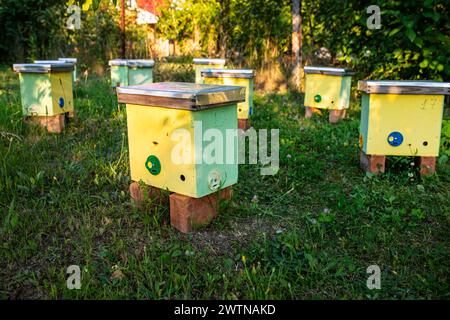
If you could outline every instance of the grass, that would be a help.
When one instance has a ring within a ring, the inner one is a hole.
[[[7,68],[1,68],[0,77],[0,298],[5,299],[269,299],[450,299],[450,187],[448,158],[441,157],[437,174],[422,180],[408,158],[389,158],[386,174],[380,177],[363,174],[358,167],[358,138],[359,114],[356,101],[348,119],[336,125],[329,125],[325,118],[303,119],[302,96],[295,93],[256,95],[253,125],[257,128],[280,128],[280,170],[276,176],[261,176],[257,165],[241,165],[233,200],[223,205],[218,219],[205,229],[193,234],[181,234],[170,227],[167,203],[158,204],[152,211],[145,207],[139,211],[131,206],[128,188],[130,183],[125,111],[117,103],[105,79],[91,79],[78,85],[75,93],[78,118],[62,135],[52,135],[39,128],[27,126],[22,121],[18,80]],[[66,289],[67,267],[74,264],[82,268],[82,290]],[[373,263],[381,267],[381,290],[368,290],[366,268]],[[186,79],[186,69],[180,69],[182,74],[174,74],[172,79]],[[169,80],[165,66],[164,79]]]

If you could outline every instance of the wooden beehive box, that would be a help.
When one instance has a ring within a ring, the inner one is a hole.
[[[128,85],[140,85],[153,83],[153,74],[154,60],[149,60],[138,59],[134,60],[127,60],[128,74]]]
[[[116,59],[108,61],[111,68],[111,86],[114,87],[120,86],[139,85],[148,84],[153,83],[153,68],[155,64],[153,60],[137,59]]]
[[[73,78],[73,82],[75,85],[76,79],[76,59],[72,58],[60,58],[62,59],[54,60],[34,60],[34,63],[37,64],[46,64],[51,63],[49,64],[63,63],[67,63],[72,64],[74,69],[72,73]]]
[[[68,63],[72,63],[74,66],[73,74],[73,78],[74,84],[77,80],[77,58],[60,58],[57,60]]]
[[[352,72],[346,69],[340,68],[314,67],[304,67],[304,71],[306,76],[305,99],[304,103],[305,107],[320,109],[344,110],[349,108],[351,85],[351,78]]]
[[[33,64],[13,64],[14,71],[19,74],[21,97],[23,112],[24,116],[52,116],[74,111],[72,79],[73,63],[57,63]]]
[[[114,87],[121,86],[127,86],[128,84],[128,73],[127,60],[125,59],[114,59],[109,61],[109,65],[111,70],[111,87],[116,88]]]
[[[248,119],[253,112],[253,98],[254,76],[254,70],[236,69],[206,69],[201,71],[201,75],[205,84],[229,85],[234,86],[240,86],[245,87],[246,90],[245,101],[237,104],[238,112],[238,119]]]
[[[131,176],[132,181],[142,181],[151,186],[195,198],[200,198],[237,183],[238,174],[237,153],[237,144],[229,146],[223,141],[223,150],[215,150],[223,153],[223,163],[211,163],[211,159],[203,156],[202,150],[212,143],[204,140],[203,136],[210,129],[221,134],[225,140],[227,130],[237,130],[237,113],[236,104],[243,101],[245,97],[244,88],[238,87],[184,83],[172,83],[168,82],[139,86],[118,87],[117,91],[119,103],[126,103]],[[238,141],[234,136],[233,141]]]
[[[201,71],[204,69],[212,69],[210,68],[217,69],[224,68],[226,61],[225,59],[221,59],[201,58],[195,58],[193,59],[195,74],[195,83],[199,84],[203,84],[203,79],[201,75]]]
[[[439,153],[440,138],[444,103],[444,96],[450,94],[450,83],[427,81],[358,81],[358,90],[363,91],[362,98],[362,107],[360,129],[360,144],[363,152],[368,155],[385,155],[408,156],[437,157]]]

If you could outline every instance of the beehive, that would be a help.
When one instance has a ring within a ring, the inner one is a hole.
[[[201,84],[203,83],[203,79],[201,75],[201,71],[205,69],[217,69],[224,68],[226,62],[225,59],[220,59],[200,58],[195,58],[194,60],[193,58],[195,73],[195,83]]]
[[[128,74],[128,85],[140,85],[153,83],[153,74],[154,60],[142,60],[136,59],[138,60],[127,60]]]
[[[406,156],[437,157],[439,153],[440,138],[444,103],[444,96],[450,94],[450,83],[427,81],[358,81],[358,90],[363,91],[362,98],[362,107],[360,127],[360,144],[363,152],[368,155],[385,155]]]
[[[74,84],[77,80],[77,58],[60,58],[57,60],[68,63],[72,63],[74,66],[73,74],[73,78]]]
[[[140,85],[153,83],[153,72],[154,62],[153,60],[135,59],[116,59],[108,61],[111,68],[111,83],[112,87],[121,86],[136,85]]]
[[[204,83],[207,84],[228,85],[235,86],[241,86],[246,88],[245,101],[237,104],[238,114],[238,119],[248,119],[253,112],[253,93],[254,71],[250,70],[226,69],[204,69],[201,73]]]
[[[23,112],[24,116],[52,116],[62,114],[68,112],[73,112],[74,108],[73,103],[72,78],[73,64],[60,63],[30,64],[14,64],[12,69],[19,74],[21,97]]]
[[[131,176],[132,181],[142,181],[151,186],[195,198],[203,197],[237,182],[238,175],[237,152],[237,138],[233,136],[231,145],[225,141],[227,130],[237,130],[236,104],[244,100],[244,88],[238,87],[184,83],[171,83],[167,82],[140,86],[117,87],[117,91],[119,103],[126,103]],[[219,148],[215,152],[223,152],[223,161],[214,161],[205,151],[211,143],[205,136],[214,131],[223,137],[223,149]],[[178,157],[184,157],[180,161]]]
[[[127,60],[125,59],[114,59],[109,61],[109,65],[111,70],[111,86],[114,88],[118,86],[127,86],[128,84],[128,73]]]
[[[57,60],[34,60],[34,63],[37,64],[45,64],[52,63],[50,64],[63,63],[68,63],[73,65],[74,69],[72,73],[73,77],[73,81],[75,84],[76,80],[76,59],[74,58],[61,58]]]
[[[349,108],[351,85],[351,76],[353,73],[346,69],[340,68],[312,67],[304,67],[304,71],[306,76],[305,97],[304,103],[305,107],[321,109],[344,110]]]

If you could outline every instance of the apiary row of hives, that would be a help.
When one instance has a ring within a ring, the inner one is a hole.
[[[406,156],[417,157],[419,165],[423,166],[420,173],[433,173],[436,159],[439,154],[440,139],[445,95],[450,95],[450,83],[431,81],[375,81],[365,80],[358,82],[358,90],[362,92],[360,131],[359,141],[361,150],[360,160],[364,169],[373,173],[384,172],[386,156]],[[351,83],[351,77],[354,73],[346,69],[339,68],[305,67],[306,80],[305,97],[305,113],[307,118],[324,109],[329,110],[329,120],[333,123],[344,117],[350,103]]]
[[[135,59],[114,59],[109,61],[109,64],[111,72],[111,86],[115,87],[133,85],[143,85],[153,83],[153,68],[155,63],[153,60]]]
[[[153,73],[154,61],[116,59],[109,62],[111,69],[111,86],[115,88],[119,103],[126,104],[131,179],[130,192],[135,202],[139,203],[147,192],[153,197],[161,196],[161,189],[170,192],[170,212],[172,225],[183,232],[189,231],[196,226],[208,223],[217,213],[217,198],[230,198],[231,187],[238,182],[237,137],[233,137],[232,146],[222,145],[223,150],[214,150],[226,155],[232,161],[220,162],[211,161],[201,150],[207,149],[211,140],[202,139],[210,129],[222,136],[227,136],[228,132],[248,127],[249,118],[253,112],[253,70],[239,69],[226,69],[224,59],[194,59],[195,83],[153,83]],[[450,84],[446,83],[424,81],[360,81],[358,89],[363,91],[360,134],[361,162],[367,171],[384,171],[384,157],[389,155],[417,156],[421,163],[430,167],[427,173],[434,171],[434,163],[439,151],[439,142],[444,100],[444,95],[449,94]],[[40,61],[34,64],[14,65],[14,70],[19,73],[24,114],[42,119],[59,119],[74,112],[72,88],[73,82],[74,63],[63,61]],[[305,67],[306,83],[304,104],[307,118],[324,109],[330,111],[330,122],[335,122],[344,117],[350,105],[351,83],[353,73],[346,69],[339,68]]]
[[[232,162],[220,163],[212,162],[196,152],[196,148],[204,149],[208,142],[203,140],[203,135],[212,128],[225,137],[230,129],[235,131],[240,126],[247,127],[253,104],[253,70],[225,69],[224,60],[212,59],[195,59],[194,64],[197,76],[196,83],[153,83],[154,60],[114,59],[109,62],[111,73],[111,86],[115,88],[119,103],[126,103],[131,175],[133,182],[130,187],[132,196],[135,200],[141,198],[144,189],[137,183],[144,183],[152,190],[152,194],[159,194],[158,190],[169,190],[170,194],[172,224],[181,231],[188,231],[195,226],[209,222],[217,213],[217,198],[215,193],[219,193],[221,198],[230,198],[231,188],[238,181],[237,136],[232,137],[232,150],[227,146],[219,152],[234,154]],[[64,126],[66,115],[74,113],[73,88],[76,78],[74,61],[41,60],[31,64],[17,64],[12,67],[19,75],[24,116],[37,120],[51,132],[60,132]],[[183,129],[187,134],[185,141],[181,144],[173,139],[175,134]],[[184,155],[184,163],[176,163],[173,159],[173,152],[178,146],[179,154]],[[192,152],[187,150],[193,146]]]

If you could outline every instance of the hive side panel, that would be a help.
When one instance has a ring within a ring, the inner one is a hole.
[[[194,139],[192,113],[184,110],[135,105],[127,105],[127,119],[130,163],[131,177],[132,181],[143,181],[148,185],[193,197],[196,195],[194,155]],[[155,175],[149,171],[150,163],[148,161],[150,156],[156,157],[160,164],[160,172]]]
[[[111,87],[116,87],[118,83],[121,86],[127,86],[128,84],[128,70],[127,66],[111,66]]]
[[[237,149],[237,107],[235,103],[231,105],[218,108],[209,109],[202,112],[198,112],[194,113],[195,122],[201,121],[203,138],[202,145],[202,163],[196,163],[197,183],[197,197],[201,197],[214,192],[210,187],[213,179],[218,176],[220,177],[220,188],[222,189],[237,183],[238,178]],[[219,155],[222,150],[222,157]]]
[[[74,65],[74,69],[72,73],[73,81],[73,83],[76,83],[77,79],[77,69],[76,65]]]
[[[224,83],[224,78],[216,78],[218,77],[212,78],[205,78],[204,76],[203,81],[204,84],[208,84],[223,85]]]
[[[337,104],[336,107],[341,110],[343,109],[347,109],[349,108],[351,92],[351,77],[349,76],[344,76],[346,77],[342,77],[341,87],[339,99]]]
[[[195,75],[195,83],[200,84],[206,83],[204,82],[204,78],[201,75],[201,71],[205,69],[223,69],[226,67],[222,65],[212,64],[208,64],[210,65],[194,65]]]
[[[139,68],[128,68],[128,85],[140,85],[153,83],[153,68],[147,67],[141,67]]]
[[[236,78],[227,77],[223,78],[204,78],[204,83],[209,84],[215,84],[235,86],[240,86],[245,87],[245,101],[237,104],[237,113],[238,119],[248,119],[252,113],[253,103],[253,79],[241,78]]]
[[[253,105],[254,87],[254,79],[249,79],[248,102],[249,100],[249,116],[253,115],[253,110],[254,112]]]
[[[251,114],[251,112],[253,101],[253,80],[244,78],[224,78],[224,84],[229,85],[240,86],[245,87],[245,101],[237,104],[237,111],[238,109],[237,115],[238,119],[248,119]]]
[[[369,115],[370,109],[370,97],[368,94],[364,93],[363,92],[362,97],[361,113],[360,130],[360,146],[365,153],[367,153],[367,144]]]
[[[338,102],[340,97],[342,77],[338,76],[315,74],[306,74],[305,99],[304,103],[305,107],[310,107],[322,109],[338,109]],[[318,95],[320,97],[320,101],[316,101],[315,99]]]
[[[444,96],[434,95],[407,95],[385,94],[371,94],[370,99],[370,106],[367,154],[391,155],[406,156],[437,156],[439,152],[440,136],[442,119]],[[396,146],[391,145],[388,140],[393,134],[398,138],[400,132],[402,140],[401,144]]]
[[[20,73],[19,76],[23,115],[34,116],[49,116],[53,115],[52,96],[50,78],[49,74],[45,73]]]
[[[53,73],[50,75],[52,94],[52,98],[53,114],[59,114],[67,112],[70,112],[74,110],[73,95],[73,76],[71,72],[65,72],[63,73]],[[62,102],[62,108],[60,103]]]
[[[204,83],[204,80],[201,75],[201,71],[206,67],[202,65],[194,65],[195,73],[195,83],[200,84]]]

